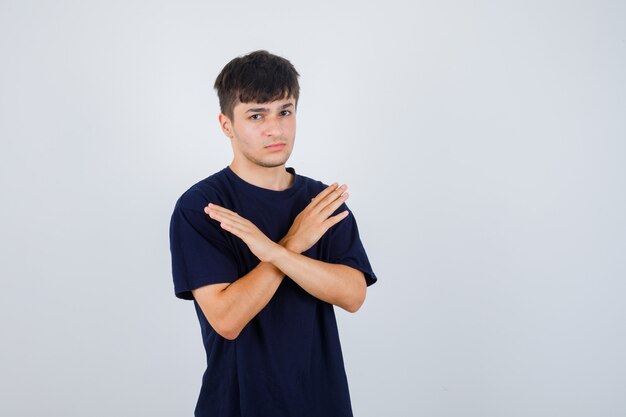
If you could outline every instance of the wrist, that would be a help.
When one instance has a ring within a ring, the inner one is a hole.
[[[299,250],[295,241],[289,237],[284,237],[279,243],[282,247],[290,251],[298,253],[302,253]]]
[[[282,244],[276,244],[276,248],[273,250],[272,254],[271,259],[268,259],[268,262],[276,266],[276,262],[281,258],[282,258],[290,252],[290,249],[287,248],[282,246]]]

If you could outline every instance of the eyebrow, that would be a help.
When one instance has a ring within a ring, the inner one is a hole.
[[[251,108],[246,111],[246,113],[268,112],[270,110],[267,108]],[[285,104],[280,107],[281,110],[294,106],[292,102]]]

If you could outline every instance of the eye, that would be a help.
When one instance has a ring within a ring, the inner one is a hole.
[[[291,113],[291,111],[289,110],[283,110],[282,112],[281,110],[281,115],[286,116],[290,115]]]
[[[253,115],[249,117],[249,119],[254,120],[258,120],[263,116],[259,114],[253,114]]]

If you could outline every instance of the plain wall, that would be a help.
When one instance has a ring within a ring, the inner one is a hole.
[[[367,302],[357,314],[337,312],[355,416],[483,417],[488,416],[626,416],[626,303],[626,191],[626,3],[618,1],[444,1],[326,2],[76,1],[0,1],[0,81],[1,291],[0,416],[192,416],[205,363],[201,337],[192,304],[173,297],[167,227],[175,200],[192,184],[230,164],[232,151],[217,122],[218,104],[212,85],[219,71],[233,57],[263,48],[290,59],[302,76],[295,150],[287,165],[324,182],[340,181],[350,184],[350,204],[379,283],[369,288]]]

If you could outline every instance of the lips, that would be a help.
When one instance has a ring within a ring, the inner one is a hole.
[[[266,145],[266,149],[271,150],[279,150],[283,149],[286,145],[285,143],[274,143],[276,144],[271,144],[267,146]]]

